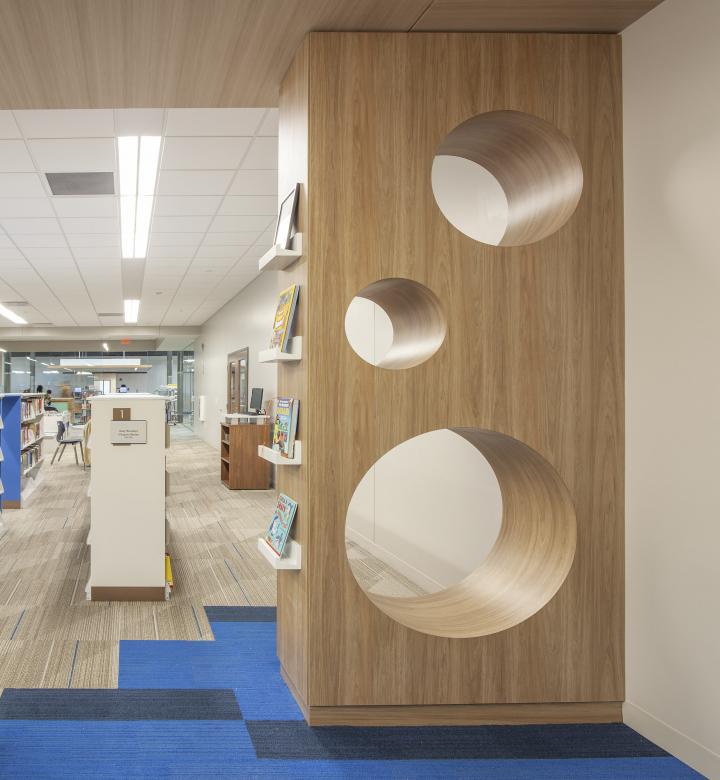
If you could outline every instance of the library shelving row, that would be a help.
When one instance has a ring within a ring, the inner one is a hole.
[[[20,508],[23,501],[39,482],[39,471],[44,459],[42,444],[43,440],[41,429],[43,413],[43,394],[27,394],[9,393],[0,395],[0,506],[4,509]]]

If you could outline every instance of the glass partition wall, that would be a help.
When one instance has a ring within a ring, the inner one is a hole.
[[[3,392],[34,392],[39,384],[45,391],[50,390],[53,398],[67,398],[88,393],[105,394],[117,392],[123,384],[132,392],[160,393],[164,395],[177,393],[176,418],[178,422],[191,424],[193,411],[194,371],[194,351],[166,352],[151,351],[99,352],[7,351],[2,353]],[[109,363],[122,358],[140,358],[141,367],[118,371],[109,371],[89,368],[77,369],[58,368],[64,360],[81,362],[86,359],[103,360]]]

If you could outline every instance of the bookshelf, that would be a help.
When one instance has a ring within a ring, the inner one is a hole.
[[[265,350],[261,350],[258,354],[258,363],[270,363],[291,362],[300,361],[302,358],[302,336],[296,336],[288,340],[288,349],[283,351],[278,347]]]
[[[221,423],[220,470],[221,482],[230,489],[257,490],[269,489],[271,481],[271,466],[258,456],[258,448],[269,441],[271,426],[263,423],[246,422],[237,424]]]
[[[40,481],[39,471],[44,459],[42,446],[43,440],[41,430],[43,414],[43,394],[13,394],[0,395],[0,417],[2,424],[0,431],[0,482],[2,486],[0,501],[3,509],[21,508],[23,500],[27,498]]]
[[[288,538],[283,556],[278,556],[267,543],[264,538],[259,537],[257,546],[264,559],[276,570],[301,570],[301,545],[292,538]]]
[[[294,454],[292,458],[288,458],[281,455],[280,452],[264,445],[258,446],[258,456],[276,465],[289,466],[299,466],[302,462],[302,446],[300,440],[294,441]]]
[[[90,575],[85,592],[91,600],[112,601],[163,601],[168,595],[165,570],[165,554],[167,550],[167,532],[165,516],[165,504],[168,487],[168,475],[166,469],[167,428],[165,407],[167,398],[157,395],[134,393],[98,396],[91,399],[92,415],[92,468],[90,474]]]
[[[285,270],[303,256],[302,237],[302,233],[296,233],[293,238],[293,245],[291,249],[284,249],[278,246],[274,246],[259,259],[258,266],[260,271],[273,270]]]

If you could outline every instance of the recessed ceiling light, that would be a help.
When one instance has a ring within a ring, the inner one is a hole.
[[[152,214],[160,151],[161,136],[119,136],[118,142],[121,206],[121,230],[123,258],[142,258],[146,256]]]
[[[6,318],[12,322],[16,324],[27,324],[26,320],[5,306],[0,303],[0,315]]]
[[[124,317],[126,323],[136,323],[138,319],[140,301],[137,299],[126,299],[124,302]]]
[[[36,359],[32,358],[28,356],[27,359],[28,360],[33,362],[37,362]]]
[[[104,350],[107,352],[109,351],[109,347],[107,343],[103,343],[102,345]]]

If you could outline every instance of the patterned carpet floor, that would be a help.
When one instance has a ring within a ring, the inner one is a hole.
[[[482,778],[488,780],[605,780],[621,778],[685,779],[701,776],[623,724],[589,725],[379,728],[309,728],[280,676],[276,654],[274,609],[266,607],[222,607],[205,608],[215,641],[184,641],[120,640],[118,689],[5,689],[0,697],[0,778],[232,778]]]

